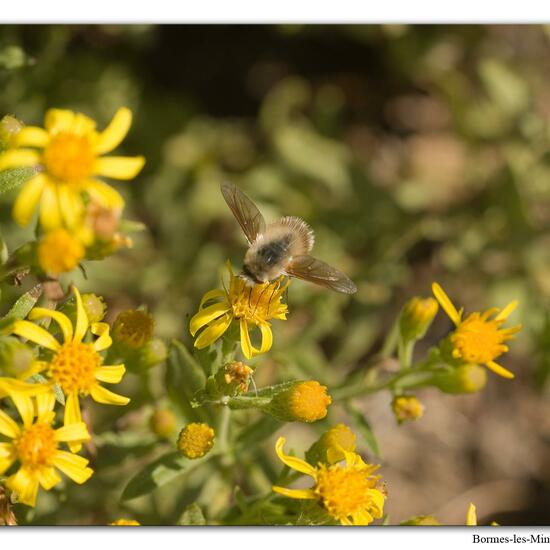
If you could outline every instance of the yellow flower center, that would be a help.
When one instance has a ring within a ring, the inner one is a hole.
[[[460,324],[451,336],[451,341],[454,347],[453,354],[454,358],[461,358],[470,363],[480,364],[484,364],[488,363],[507,351],[508,347],[503,343],[510,338],[508,333],[499,329],[504,320],[488,320],[489,312],[482,314],[477,312],[471,314],[463,321]]]
[[[377,482],[377,477],[370,475],[368,470],[360,467],[334,465],[328,467],[322,464],[318,468],[316,484],[314,489],[328,513],[340,521],[347,519],[355,514],[366,513],[371,513],[375,507],[372,494]]]
[[[178,447],[184,456],[190,459],[194,459],[199,458],[207,454],[214,444],[214,430],[206,424],[202,423],[190,423],[180,433],[178,440]]]
[[[36,423],[23,431],[21,434],[13,443],[16,453],[21,463],[25,466],[31,468],[37,468],[51,465],[57,450],[57,444],[54,430],[48,423]]]
[[[62,345],[51,361],[49,366],[51,378],[62,387],[65,393],[71,393],[75,391],[82,395],[87,395],[96,383],[95,372],[101,365],[102,359],[100,355],[96,352],[91,344],[73,342],[69,342]]]
[[[282,278],[270,283],[255,284],[254,286],[249,286],[243,278],[231,276],[229,295],[229,300],[232,306],[233,314],[236,318],[244,318],[249,321],[260,323],[279,315],[286,313],[288,309],[287,305],[282,303],[282,298],[286,285],[281,287]]]
[[[288,399],[287,403],[288,411],[295,420],[306,422],[313,422],[324,418],[327,414],[327,408],[332,402],[332,398],[327,393],[327,388],[316,381],[308,381],[298,384],[288,391]]]
[[[152,316],[145,311],[137,310],[129,310],[119,314],[113,326],[113,338],[118,341],[123,343],[133,348],[140,348],[152,338],[154,330],[154,320]]]
[[[47,233],[45,236],[40,239],[37,249],[37,255],[39,264],[44,272],[52,274],[59,274],[73,270],[84,256],[85,252],[84,248],[81,243],[70,235],[70,233],[63,229],[57,229]]]
[[[88,177],[92,175],[94,164],[96,157],[91,140],[88,135],[79,135],[72,133],[62,132],[52,137],[43,154],[43,159],[47,172],[54,178],[64,182],[78,184]]]

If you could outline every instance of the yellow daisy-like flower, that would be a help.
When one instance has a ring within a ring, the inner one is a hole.
[[[103,357],[98,353],[110,347],[112,340],[109,333],[109,326],[105,323],[93,323],[90,327],[87,315],[84,309],[80,292],[73,286],[73,290],[76,300],[76,321],[74,327],[68,317],[61,312],[44,308],[35,308],[28,314],[28,320],[20,320],[15,322],[12,328],[12,333],[27,339],[54,353],[49,361],[37,361],[31,370],[21,376],[26,377],[45,370],[50,380],[50,384],[58,383],[66,397],[65,412],[65,425],[81,422],[81,415],[79,397],[90,395],[98,403],[114,405],[126,405],[130,399],[107,390],[100,382],[115,384],[120,382],[125,372],[124,365],[102,366]],[[52,318],[59,326],[63,335],[62,344],[45,329],[30,321],[47,317]],[[83,341],[89,330],[99,338],[90,343]],[[77,451],[81,446],[76,443],[71,443],[71,449]]]
[[[85,249],[82,243],[69,232],[61,227],[48,232],[39,239],[37,246],[37,256],[38,262],[43,271],[49,274],[58,274],[68,272],[76,268],[85,255]]]
[[[127,134],[131,124],[132,114],[128,108],[120,108],[109,125],[101,132],[96,131],[96,123],[86,115],[68,110],[51,109],[45,114],[44,128],[29,126],[23,127],[14,139],[16,146],[0,155],[0,170],[26,166],[36,167],[38,174],[25,183],[14,204],[13,217],[20,225],[27,225],[39,203],[41,225],[48,229],[65,225],[72,228],[78,224],[84,213],[83,192],[102,206],[121,210],[125,204],[122,198],[112,187],[97,179],[101,176],[121,180],[132,180],[141,170],[145,162],[143,157],[101,156],[116,148]]]
[[[55,396],[50,392],[37,396],[35,404],[31,398],[20,395],[12,397],[24,424],[19,425],[4,412],[0,410],[0,434],[12,441],[0,443],[0,476],[8,471],[15,462],[19,462],[19,469],[6,479],[6,486],[17,494],[18,501],[31,506],[35,506],[39,485],[46,490],[50,490],[61,481],[56,469],[61,471],[78,484],[86,482],[94,472],[87,466],[89,461],[82,457],[60,449],[59,444],[63,442],[69,443],[91,439],[84,422],[74,422],[57,429],[53,428]]]
[[[494,361],[498,357],[509,350],[505,342],[513,338],[516,333],[523,327],[519,325],[502,330],[501,326],[518,305],[518,301],[513,301],[503,309],[492,308],[484,312],[474,312],[463,319],[463,309],[457,310],[439,284],[433,282],[432,289],[434,294],[439,303],[453,322],[456,328],[450,336],[450,340],[453,347],[452,354],[455,359],[461,359],[468,363],[484,365],[497,374],[508,379],[514,378],[514,374]]]
[[[345,457],[345,465],[339,464],[328,465],[320,464],[316,467],[301,459],[284,454],[283,449],[285,438],[281,437],[277,441],[275,449],[278,456],[283,463],[294,470],[312,477],[315,483],[311,489],[291,489],[273,486],[274,491],[289,498],[318,500],[325,510],[343,525],[368,525],[376,518],[382,518],[385,499],[384,493],[378,488],[380,476],[372,474],[379,466],[366,464],[359,455],[353,452],[342,451]]]
[[[289,284],[282,277],[273,282],[258,284],[251,286],[241,277],[234,275],[229,261],[227,267],[230,275],[229,290],[211,290],[204,295],[199,306],[199,312],[192,317],[190,324],[190,332],[193,337],[202,329],[195,341],[194,346],[199,349],[205,348],[221,337],[229,327],[234,319],[238,319],[240,324],[240,338],[242,352],[247,359],[266,352],[271,348],[273,338],[271,328],[270,319],[286,320],[288,306],[282,302],[283,295]],[[249,332],[250,325],[258,327],[261,333],[261,344],[259,349],[252,345]],[[222,300],[205,307],[205,304],[218,299]]]

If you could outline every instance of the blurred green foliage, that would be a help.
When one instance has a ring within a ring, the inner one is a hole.
[[[146,169],[133,183],[116,185],[129,202],[125,217],[143,222],[148,229],[136,236],[134,249],[86,265],[87,279],[75,272],[63,280],[76,282],[82,291],[104,295],[112,322],[120,310],[145,305],[156,319],[156,337],[180,339],[191,349],[188,322],[205,290],[218,286],[223,262],[228,258],[240,267],[246,242],[218,190],[224,177],[235,181],[255,200],[268,220],[284,214],[303,216],[316,231],[315,255],[348,272],[360,289],[352,299],[294,281],[289,290],[290,321],[275,325],[275,343],[270,355],[258,358],[258,385],[294,378],[314,378],[331,387],[362,368],[375,353],[406,299],[415,294],[426,295],[435,279],[469,312],[521,300],[514,320],[526,325],[505,362],[521,384],[533,384],[543,393],[549,373],[550,229],[550,78],[547,70],[550,30],[542,26],[231,26],[205,27],[129,25],[73,26],[0,27],[0,113],[10,113],[29,124],[40,125],[48,107],[70,108],[91,115],[102,129],[120,105],[130,106],[136,117],[121,152],[146,155]],[[162,368],[127,377],[123,393],[134,397],[125,411],[94,407],[96,436],[90,449],[97,474],[83,486],[42,494],[38,509],[27,512],[34,523],[104,523],[129,514],[146,524],[199,523],[219,513],[227,501],[225,474],[202,467],[171,481],[170,490],[119,504],[119,495],[131,476],[154,457],[174,449],[173,442],[158,443],[147,424],[154,407],[165,405],[172,375],[169,360],[165,380]],[[247,492],[268,489],[277,469],[271,445],[247,459],[247,477],[236,481]],[[4,236],[12,249],[30,238],[32,231],[9,222],[15,191],[0,195]],[[356,411],[348,411],[373,451],[381,454],[368,422]],[[441,315],[426,343],[431,345],[450,328]],[[319,433],[339,417],[335,411],[312,429]],[[56,503],[70,492],[70,504],[60,517]],[[177,410],[181,424],[190,411]],[[11,301],[9,295],[1,297],[6,311]],[[197,501],[202,511],[189,506]]]

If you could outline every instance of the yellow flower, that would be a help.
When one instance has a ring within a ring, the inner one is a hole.
[[[327,394],[327,388],[314,380],[296,382],[289,388],[275,395],[267,409],[270,413],[280,420],[291,422],[297,421],[302,422],[315,422],[327,416],[328,408],[332,402],[331,396]]]
[[[149,313],[139,310],[127,310],[119,314],[114,322],[112,334],[115,342],[119,342],[133,348],[139,348],[151,340],[154,330],[154,319]]]
[[[345,452],[354,452],[356,448],[356,435],[349,427],[343,424],[338,424],[324,433],[311,447],[306,453],[306,460],[312,464],[323,463],[330,464],[334,464],[345,459]]]
[[[402,310],[399,323],[401,335],[404,340],[409,340],[413,339],[417,340],[423,337],[427,331],[438,311],[438,302],[432,298],[426,298],[414,297],[405,304]]]
[[[58,228],[48,232],[38,240],[37,251],[37,256],[38,262],[42,270],[49,274],[58,274],[71,271],[80,263],[85,254],[85,249],[79,240],[71,235],[68,231],[62,228]]]
[[[283,449],[285,438],[280,437],[275,445],[276,452],[282,462],[289,467],[314,479],[314,486],[309,489],[291,489],[273,486],[274,491],[289,498],[317,500],[328,513],[343,525],[368,525],[376,518],[382,518],[385,499],[384,493],[378,488],[380,476],[372,474],[379,466],[366,464],[358,454],[351,452],[344,451],[345,465],[339,464],[330,465],[320,464],[316,467],[303,460],[284,454]]]
[[[190,322],[190,331],[193,338],[199,330],[203,329],[195,340],[194,346],[199,349],[205,348],[221,337],[229,327],[234,319],[238,319],[240,324],[240,338],[242,352],[248,360],[257,355],[269,351],[272,345],[272,333],[269,319],[277,319],[286,320],[288,306],[281,301],[284,293],[290,282],[283,283],[283,276],[274,282],[258,284],[251,286],[241,277],[235,276],[228,261],[227,266],[230,277],[229,290],[213,290],[206,293],[201,300],[198,313],[193,316]],[[261,333],[261,344],[259,349],[252,345],[249,332],[250,325],[258,327]],[[218,299],[222,300],[205,307],[205,304]]]
[[[39,484],[46,490],[50,490],[61,481],[56,469],[61,471],[78,484],[82,484],[89,479],[93,472],[88,466],[88,459],[58,448],[61,442],[69,443],[91,439],[83,422],[70,423],[61,428],[55,429],[51,425],[53,421],[55,400],[53,393],[49,392],[36,396],[36,407],[31,398],[19,395],[13,399],[24,424],[20,426],[4,412],[0,410],[0,434],[12,441],[0,443],[0,475],[4,474],[15,462],[19,462],[19,469],[6,480],[6,486],[17,494],[18,501],[31,506],[35,506]]]
[[[8,150],[0,156],[0,170],[25,166],[37,167],[37,174],[24,185],[14,204],[13,217],[21,225],[28,224],[38,203],[40,212],[40,223],[46,228],[51,229],[63,225],[75,227],[84,214],[83,193],[102,206],[121,210],[125,204],[118,191],[96,178],[100,176],[122,180],[130,180],[138,174],[144,165],[144,157],[101,156],[116,148],[125,137],[131,124],[132,116],[130,109],[120,108],[109,125],[101,132],[96,131],[96,123],[84,114],[58,109],[47,110],[44,123],[45,129],[26,125],[14,138],[16,147]]]
[[[456,327],[449,339],[453,347],[452,356],[456,359],[461,359],[467,363],[482,364],[500,376],[511,379],[515,375],[494,361],[498,357],[509,350],[505,342],[513,338],[516,333],[522,329],[521,324],[504,330],[500,328],[519,303],[514,301],[507,305],[504,309],[492,308],[484,312],[473,312],[463,320],[463,310],[458,311],[439,284],[433,282],[432,289],[436,298]]]
[[[400,424],[408,420],[415,420],[423,416],[425,407],[418,399],[418,398],[412,395],[404,395],[400,396],[396,396],[392,402],[392,407],[395,417],[399,424]]]
[[[181,431],[178,438],[178,447],[184,456],[190,459],[196,459],[205,456],[213,446],[215,432],[211,427],[204,423],[191,423],[184,427]]]
[[[139,526],[141,525],[138,521],[134,520],[127,519],[121,518],[109,524],[109,525],[114,526]]]
[[[61,312],[44,308],[35,308],[28,314],[28,319],[35,320],[50,317],[58,324],[63,335],[62,344],[41,326],[26,320],[16,321],[11,329],[13,333],[29,340],[54,353],[49,361],[37,361],[31,371],[23,374],[22,378],[45,370],[50,379],[50,384],[58,383],[66,397],[65,412],[65,425],[81,422],[81,415],[79,397],[90,395],[97,403],[116,405],[126,405],[130,399],[114,393],[101,386],[101,382],[115,384],[120,382],[125,372],[124,365],[102,366],[103,357],[98,353],[109,347],[112,342],[109,332],[109,326],[105,323],[93,323],[90,327],[78,288],[73,287],[76,303],[76,321],[74,327],[67,316]],[[83,341],[89,330],[99,338],[90,343]],[[71,449],[76,451],[80,448],[79,444],[71,443]]]

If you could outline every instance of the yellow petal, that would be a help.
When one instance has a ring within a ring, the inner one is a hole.
[[[68,185],[64,184],[59,184],[57,187],[58,201],[59,209],[62,217],[67,227],[74,228],[78,226],[82,218],[84,207],[80,194]]]
[[[317,496],[313,490],[309,489],[304,490],[296,489],[290,489],[282,487],[276,486],[272,486],[272,490],[277,493],[290,498],[301,499],[317,499]]]
[[[95,133],[96,125],[95,121],[82,113],[74,112],[74,117],[72,125],[70,131],[76,134],[81,135],[88,135],[93,133],[96,140],[98,135]]]
[[[34,404],[33,403],[32,398],[28,396],[21,393],[15,392],[10,395],[23,421],[24,428],[28,428],[32,425],[35,414]]]
[[[50,417],[55,405],[55,395],[53,391],[49,391],[36,396],[36,414],[38,422],[44,422]]]
[[[213,322],[207,327],[203,329],[201,333],[194,342],[194,347],[198,349],[202,349],[210,345],[223,335],[230,325],[233,317],[229,314],[225,314],[219,319]]]
[[[97,352],[102,351],[106,349],[111,346],[112,342],[109,331],[110,327],[107,323],[98,323],[100,322],[91,324],[90,330],[94,334],[100,337],[93,343],[93,347]]]
[[[516,309],[520,301],[514,300],[505,307],[495,318],[495,320],[506,320],[509,315]]]
[[[0,155],[0,171],[12,168],[32,166],[38,165],[40,162],[40,154],[34,150],[26,149],[12,149],[14,150],[9,150]]]
[[[466,525],[469,526],[477,526],[477,519],[476,508],[474,504],[470,503],[467,510],[466,521]]]
[[[230,309],[230,305],[226,302],[220,302],[199,310],[190,320],[190,334],[194,337],[198,330],[212,321],[227,313]]]
[[[99,133],[98,140],[95,150],[97,154],[105,154],[115,149],[120,144],[127,134],[131,125],[132,119],[132,112],[127,108],[123,107],[118,109],[118,110],[110,123],[103,131]]]
[[[47,182],[47,177],[43,174],[38,174],[24,184],[14,203],[12,214],[13,218],[18,224],[23,226],[29,223],[35,211]]]
[[[126,369],[121,363],[120,365],[110,366],[103,366],[96,369],[95,374],[96,379],[103,382],[113,384],[119,383],[124,375]]]
[[[94,471],[87,467],[88,460],[80,456],[64,451],[58,451],[53,461],[54,466],[60,470],[75,482],[81,484],[87,481],[93,473]]]
[[[72,127],[75,113],[69,110],[55,109],[49,109],[46,113],[44,122],[45,128],[48,132],[53,134],[70,131]]]
[[[91,396],[96,402],[104,404],[113,405],[123,406],[129,403],[130,399],[115,393],[103,387],[96,383],[91,389]]]
[[[373,517],[365,510],[358,512],[354,512],[356,513],[352,514],[352,520],[353,518],[352,524],[358,526],[364,526],[368,525],[373,522]]]
[[[130,180],[137,176],[145,164],[145,160],[143,156],[131,157],[113,156],[111,157],[102,157],[97,159],[94,166],[94,174],[115,179],[124,180]]]
[[[247,323],[246,319],[242,318],[240,320],[240,334],[241,348],[244,355],[247,359],[251,359],[254,355],[254,349],[251,343],[248,327],[248,323]]]
[[[59,342],[49,333],[43,328],[27,320],[19,320],[14,322],[11,332],[53,351],[57,351],[60,347]]]
[[[285,455],[283,449],[286,439],[280,436],[276,443],[275,448],[276,453],[281,461],[286,465],[291,468],[299,472],[310,476],[314,478],[316,477],[316,469],[305,461],[301,459],[289,455]]]
[[[44,186],[40,201],[40,224],[46,229],[54,229],[62,225],[62,217],[60,208],[60,204],[57,192],[57,185],[50,181],[47,185]]]
[[[271,349],[273,340],[272,332],[269,323],[263,323],[259,325],[259,327],[261,332],[262,338],[261,346],[258,354],[262,354],[265,353]]]
[[[458,326],[461,321],[461,316],[447,295],[439,284],[434,282],[432,285],[432,290],[434,295],[438,301],[441,306],[455,325]]]
[[[20,433],[20,429],[16,422],[3,411],[0,410],[0,434],[4,435],[10,439],[14,439],[18,437]]]
[[[28,320],[37,320],[45,317],[49,317],[55,320],[61,329],[64,337],[64,342],[71,342],[73,335],[73,329],[71,321],[66,315],[58,311],[45,308],[37,307],[32,309],[28,316]]]
[[[485,364],[491,370],[500,376],[508,379],[512,379],[516,376],[514,374],[495,362],[491,361]]]
[[[72,392],[67,396],[64,414],[64,426],[69,426],[82,423],[81,413],[78,395],[77,392]],[[71,442],[68,442],[69,447],[72,452],[79,452],[82,446],[80,441]]]
[[[11,443],[0,443],[0,475],[2,475],[9,469],[16,459],[16,455],[14,447]]]
[[[21,467],[16,473],[7,479],[6,486],[17,494],[17,498],[18,502],[31,506],[35,506],[39,482],[37,470],[31,470],[24,467]]]
[[[105,208],[117,210],[121,211],[124,208],[125,202],[119,192],[109,185],[98,180],[90,179],[84,184],[84,188],[91,198],[101,206]]]
[[[4,397],[6,395],[10,395],[16,392],[22,393],[29,396],[33,396],[45,392],[50,391],[50,383],[41,384],[29,383],[9,377],[0,377],[0,397]]]
[[[73,285],[72,289],[75,296],[77,308],[77,313],[75,326],[74,339],[75,342],[81,342],[85,335],[88,329],[89,325],[88,318],[85,310],[83,306],[82,299],[79,290]]]
[[[48,144],[50,137],[47,131],[42,128],[33,126],[24,126],[15,137],[15,144],[20,147],[36,147],[43,148]]]
[[[202,309],[204,304],[211,300],[219,298],[226,298],[226,294],[223,290],[219,289],[215,289],[205,293],[201,300],[199,307],[199,310]],[[232,307],[228,304],[227,307],[229,308]],[[229,303],[227,301],[226,299],[226,303]]]
[[[56,430],[55,431],[55,437],[56,441],[61,442],[81,442],[90,440],[91,438],[85,423],[82,422],[68,425],[66,425]]]
[[[40,485],[46,490],[50,490],[61,481],[61,479],[53,467],[44,467],[39,470],[38,477]]]

